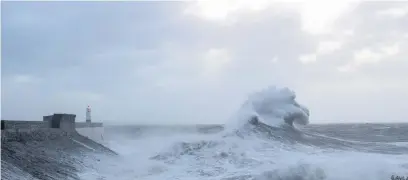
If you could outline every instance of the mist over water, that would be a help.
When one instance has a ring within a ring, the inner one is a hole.
[[[101,161],[93,164],[79,176],[84,179],[114,179],[119,180],[142,179],[184,179],[188,180],[205,179],[244,180],[248,179],[267,180],[271,179],[294,180],[341,180],[362,179],[381,180],[390,179],[391,175],[408,176],[408,124],[365,124],[309,125],[309,117],[311,112],[303,105],[297,102],[295,93],[287,88],[271,87],[251,95],[248,99],[224,127],[216,126],[200,126],[196,127],[182,126],[113,126],[105,128],[106,145],[118,153],[120,157],[110,157],[100,156]]]

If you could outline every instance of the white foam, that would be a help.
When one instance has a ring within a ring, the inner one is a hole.
[[[288,145],[280,142],[250,136],[245,138],[241,138],[237,136],[224,136],[224,134],[208,135],[193,135],[189,134],[157,136],[151,135],[142,138],[126,137],[110,141],[110,147],[120,154],[122,158],[105,159],[95,166],[93,173],[83,174],[84,179],[93,179],[100,178],[121,180],[128,179],[175,179],[184,180],[217,179],[250,176],[256,179],[302,179],[309,180],[316,179],[339,180],[366,179],[380,180],[389,179],[391,175],[408,176],[408,169],[403,167],[404,163],[408,162],[408,156],[379,154],[322,149],[317,147],[295,144]],[[296,102],[294,92],[286,88],[270,87],[250,96],[227,126],[228,129],[238,129],[243,127],[253,115],[257,116],[262,123],[277,127],[283,124],[286,117],[295,115],[294,123],[309,124],[309,110]],[[161,153],[167,160],[156,160],[148,159]],[[300,178],[296,178],[297,174]]]
[[[272,86],[265,89],[250,95],[246,102],[243,104],[239,110],[231,119],[227,124],[227,128],[231,129],[241,128],[244,124],[248,123],[249,119],[254,116],[257,116],[259,121],[270,126],[278,127],[285,124],[284,118],[292,118],[294,123],[298,124],[305,125],[309,123],[309,110],[304,106],[295,101],[296,97],[294,92],[288,88],[281,88],[276,86]]]
[[[104,177],[107,179],[113,178],[118,180],[135,178],[146,179],[174,179],[187,180],[210,179],[219,179],[231,177],[238,177],[248,175],[254,176],[258,179],[270,179],[271,176],[279,176],[286,180],[296,175],[312,180],[322,176],[329,180],[371,179],[376,180],[385,179],[389,179],[391,175],[397,175],[401,176],[406,175],[408,169],[404,169],[401,164],[408,161],[408,157],[401,155],[390,155],[342,151],[337,151],[325,152],[319,149],[296,149],[301,151],[291,151],[282,147],[280,143],[251,138],[243,139],[231,136],[223,139],[218,138],[218,145],[211,147],[204,147],[189,154],[178,156],[174,154],[170,157],[171,163],[147,159],[157,151],[177,153],[173,148],[180,142],[185,142],[196,143],[203,140],[209,141],[215,137],[208,138],[197,136],[193,137],[183,136],[172,136],[164,139],[154,138],[147,138],[144,140],[135,141],[122,144],[123,148],[139,149],[133,153],[122,154],[124,158],[114,159],[109,163],[101,163],[94,175]],[[221,157],[223,153],[227,156]]]

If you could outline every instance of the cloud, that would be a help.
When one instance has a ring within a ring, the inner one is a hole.
[[[386,59],[399,53],[399,47],[398,43],[390,46],[383,46],[379,47],[377,51],[374,51],[369,48],[365,48],[358,51],[354,53],[354,60],[345,65],[341,67],[339,67],[339,70],[344,72],[351,71],[365,64],[379,63],[381,61]]]
[[[317,61],[317,57],[316,56],[318,55],[314,54],[308,54],[306,55],[301,55],[299,58],[299,59],[301,62],[306,64],[307,63],[312,63]]]
[[[320,54],[327,54],[331,53],[336,50],[340,49],[342,45],[340,41],[322,41],[324,42],[319,42],[318,48],[317,49],[317,53]]]
[[[392,113],[393,121],[404,121],[407,117],[400,106],[408,99],[408,87],[405,82],[408,50],[408,28],[404,2],[388,2],[332,1],[323,3],[309,2],[292,2],[260,1],[226,1],[162,2],[158,3],[146,2],[2,2],[2,117],[13,119],[38,119],[43,115],[58,111],[72,112],[83,118],[87,104],[92,106],[95,119],[113,123],[222,123],[229,118],[250,93],[273,84],[292,87],[298,95],[299,101],[309,106],[313,113],[312,122],[387,121],[384,114]]]
[[[229,62],[230,64],[231,62],[231,58],[227,50],[225,49],[211,49],[204,55],[203,62],[203,75],[206,76],[217,76],[217,74],[222,72],[224,67],[227,66]]]
[[[238,22],[240,18],[248,13],[257,13],[261,11],[271,10],[278,15],[283,12],[288,11],[295,11],[301,15],[302,29],[303,30],[309,33],[316,34],[331,32],[332,23],[344,13],[347,13],[348,10],[356,4],[354,0],[340,1],[329,1],[325,2],[319,1],[299,1],[301,2],[293,1],[284,3],[275,1],[259,0],[249,1],[237,0],[233,1],[229,0],[222,0],[220,1],[204,1],[190,2],[185,11],[186,14],[191,14],[210,21],[229,24]]]
[[[384,16],[389,16],[395,18],[400,18],[406,16],[408,13],[408,6],[403,7],[393,8],[392,8],[384,10],[378,11],[378,13],[376,14]]]
[[[320,42],[319,42],[315,53],[305,54],[300,56],[299,59],[300,62],[305,64],[312,63],[316,62],[319,56],[320,56],[333,53],[335,51],[341,48],[342,44],[340,41],[322,41]]]
[[[21,74],[19,75],[15,75],[11,78],[14,80],[12,80],[13,82],[18,84],[25,83],[35,83],[40,81],[40,79],[33,76]]]
[[[270,2],[263,0],[246,1],[242,0],[237,0],[233,1],[229,0],[222,0],[218,1],[200,1],[190,2],[184,12],[187,14],[191,14],[204,19],[217,22],[230,20],[231,16],[236,16],[240,12],[254,12],[263,10],[267,8]]]
[[[317,34],[328,33],[332,31],[332,27],[334,22],[338,19],[345,13],[347,13],[351,9],[355,7],[356,1],[345,0],[347,1],[303,1],[300,7],[300,11],[302,20],[302,29],[308,32],[313,34]]]

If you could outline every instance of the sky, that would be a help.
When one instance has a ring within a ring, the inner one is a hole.
[[[355,0],[327,1],[282,2],[269,0],[233,1],[218,0],[212,1],[158,2],[1,2],[1,118],[17,120],[42,120],[42,116],[60,112],[77,114],[77,121],[84,121],[86,106],[91,105],[93,120],[113,124],[120,123],[131,124],[189,124],[224,123],[234,114],[250,94],[272,85],[287,87],[296,92],[298,102],[308,107],[311,113],[310,123],[387,122],[408,122],[408,58],[408,2],[363,2]]]

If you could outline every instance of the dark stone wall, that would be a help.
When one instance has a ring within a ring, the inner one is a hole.
[[[35,129],[44,128],[48,128],[49,126],[47,122],[39,121],[25,121],[7,120],[1,120],[1,129]]]
[[[66,131],[75,131],[75,119],[76,115],[72,114],[56,114],[49,116],[45,116],[43,117],[43,121],[29,121],[7,120],[2,120],[1,123],[1,128],[2,130],[7,129],[13,129],[17,131],[31,131],[36,129],[51,128],[55,128],[62,129]]]
[[[100,144],[97,143],[75,132],[69,132],[54,128],[49,128],[45,129],[40,129],[32,131],[17,132],[12,130],[1,130],[2,139],[1,144],[1,169],[2,167],[1,179],[10,179],[6,177],[13,177],[20,174],[22,171],[37,179],[45,180],[66,179],[80,179],[77,174],[81,169],[82,164],[87,163],[84,160],[92,161],[94,154],[116,155],[116,153]],[[97,159],[91,163],[104,163]]]
[[[59,128],[65,131],[75,131],[75,121],[76,115],[72,114],[54,114],[52,118],[52,128]]]
[[[9,120],[1,120],[1,129],[29,129],[50,128],[61,128],[67,131],[72,131],[76,128],[98,127],[103,127],[103,123],[99,122],[75,122],[76,115],[72,114],[52,114],[54,115],[43,116],[43,121],[31,121]]]
[[[77,172],[80,170],[85,158],[89,160],[94,154],[117,155],[116,153],[100,144],[86,137],[81,135],[75,130],[76,126],[75,119],[76,115],[72,114],[55,114],[50,116],[44,116],[42,121],[17,121],[1,120],[1,130],[1,179],[22,179],[22,174],[26,174],[28,179],[54,180],[57,179],[79,179]],[[102,127],[102,123],[91,123],[86,127]],[[98,159],[94,163],[100,163]]]

